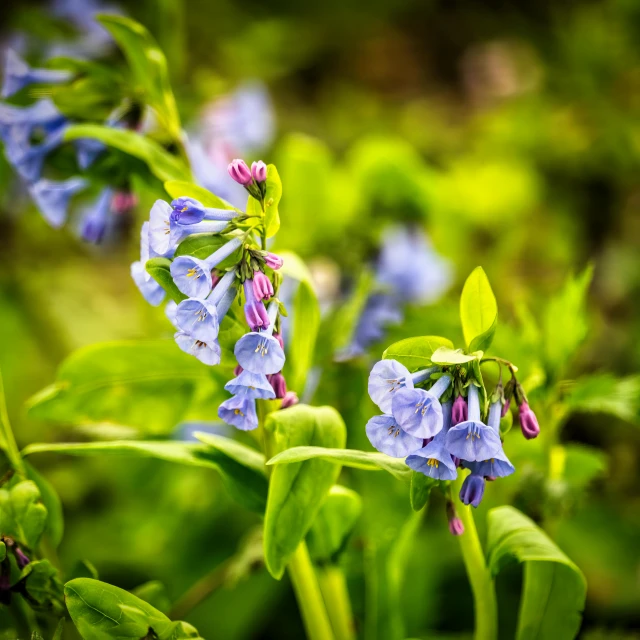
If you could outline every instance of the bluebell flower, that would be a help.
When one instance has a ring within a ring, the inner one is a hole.
[[[370,373],[368,383],[368,391],[371,398],[384,413],[391,413],[394,393],[403,388],[411,388],[429,378],[430,375],[439,369],[434,366],[411,374],[405,366],[393,359],[384,359],[375,364]]]
[[[87,138],[83,138],[72,141],[76,150],[76,155],[79,167],[84,170],[88,169],[93,163],[99,154],[100,154],[107,149],[106,145],[98,140]]]
[[[228,241],[207,258],[203,260],[189,256],[181,256],[174,259],[171,265],[170,270],[173,280],[180,291],[189,297],[203,299],[207,297],[211,291],[213,286],[211,271],[220,263],[235,252],[242,244],[242,240],[236,237]],[[151,230],[151,245],[153,248],[153,231]],[[215,223],[199,223],[203,224],[217,224]]]
[[[432,478],[440,480],[454,480],[457,476],[457,469],[455,463],[446,447],[446,434],[451,424],[451,402],[442,404],[443,424],[442,430],[425,446],[407,457],[406,464],[414,470],[422,473]]]
[[[177,303],[173,300],[169,300],[165,307],[165,314],[167,318],[178,331],[180,329],[177,324],[176,313],[177,315]]]
[[[414,437],[403,430],[397,423],[395,419],[392,415],[382,415],[373,417],[369,420],[366,426],[366,432],[369,440],[374,447],[379,451],[393,457],[402,458],[407,456],[421,449],[423,442],[422,438]]]
[[[131,275],[136,285],[147,302],[153,306],[158,306],[163,300],[165,296],[165,291],[156,281],[150,278],[148,280],[145,265],[142,261],[137,261],[131,264]]]
[[[278,340],[272,335],[278,308],[277,302],[272,302],[268,309],[270,324],[268,328],[262,331],[246,333],[236,344],[234,351],[238,363],[245,369],[254,373],[271,374],[279,372],[283,367],[285,360],[284,352]]]
[[[110,215],[113,192],[111,188],[104,188],[94,203],[88,207],[86,207],[80,223],[80,236],[86,241],[95,244],[99,244],[102,240],[105,234]]]
[[[447,434],[446,445],[451,454],[467,462],[483,461],[495,457],[501,449],[501,443],[499,435],[491,428],[481,422],[478,392],[477,388],[473,383],[468,386],[468,420],[460,423],[450,429]]]
[[[11,132],[5,141],[5,153],[8,160],[23,179],[30,183],[34,182],[40,178],[45,158],[50,153],[62,143],[64,137],[65,125],[59,127],[47,135],[41,143],[33,145],[28,141],[17,139]]]
[[[215,341],[207,343],[197,339],[184,331],[179,331],[174,334],[174,339],[182,351],[194,356],[199,360],[205,364],[212,366],[219,364],[221,359],[221,350],[219,344]]]
[[[514,473],[515,469],[511,462],[507,458],[502,447],[492,458],[483,461],[467,463],[467,465],[473,473],[482,476],[495,478],[507,476]],[[488,425],[499,437],[500,420],[502,409],[502,403],[498,401],[491,404],[489,412]]]
[[[439,399],[451,382],[451,378],[447,375],[442,375],[429,391],[404,387],[392,394],[392,412],[395,418],[404,431],[414,436],[424,438],[430,438],[436,435],[443,427],[443,418],[442,409]]]
[[[225,401],[219,406],[218,415],[225,422],[232,425],[241,430],[246,431],[252,430],[258,428],[258,419],[257,417],[255,399],[245,394],[233,396]]]
[[[32,134],[36,129],[40,129],[45,133],[49,133],[60,128],[66,121],[65,117],[60,113],[50,99],[42,99],[27,107],[18,107],[0,103],[0,136],[6,145],[12,143],[28,144]]]
[[[170,221],[180,225],[190,225],[202,222],[203,220],[220,221],[229,221],[237,217],[239,213],[234,210],[204,207],[200,202],[192,198],[186,196],[175,199],[170,203],[173,210],[170,217]]]
[[[459,496],[460,500],[466,505],[471,505],[475,508],[479,505],[483,497],[485,486],[485,479],[483,476],[471,473],[464,479]]]
[[[72,76],[71,72],[60,70],[36,69],[32,68],[13,51],[10,48],[6,53],[4,74],[1,94],[3,99],[12,96],[23,88],[32,84],[57,84],[66,82],[70,80]]]
[[[246,395],[255,399],[274,399],[276,395],[272,386],[266,376],[266,375],[243,370],[237,377],[228,382],[224,389],[235,395]]]
[[[63,225],[67,217],[67,211],[70,200],[75,194],[86,186],[86,181],[80,178],[73,177],[64,181],[54,181],[46,179],[42,179],[35,183],[29,186],[29,192],[41,213],[51,226],[57,228]]]

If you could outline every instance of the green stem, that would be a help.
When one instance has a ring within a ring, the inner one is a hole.
[[[465,531],[459,538],[464,562],[473,593],[475,617],[475,640],[494,640],[497,636],[497,605],[494,582],[486,563],[484,553],[477,532],[470,506],[460,505],[457,509],[458,514],[463,523]],[[454,486],[455,495],[459,493],[463,480],[462,474],[459,474]]]
[[[24,476],[26,473],[23,461],[21,456],[9,421],[4,392],[4,389],[1,372],[0,374],[0,448],[4,450],[7,457],[13,469],[18,473]]]
[[[318,569],[318,580],[319,584],[336,640],[355,640],[356,637],[350,600],[343,569],[335,565],[328,565]]]
[[[289,562],[288,569],[301,613],[307,636],[311,640],[334,640],[334,637],[318,582],[309,554],[306,544],[303,540],[299,545]]]

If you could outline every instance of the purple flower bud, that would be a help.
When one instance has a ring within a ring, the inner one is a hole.
[[[273,337],[277,340],[280,345],[281,348],[284,352],[284,342],[283,338],[281,334],[277,332],[273,332]]]
[[[540,428],[537,419],[534,413],[530,408],[527,402],[523,402],[519,408],[519,414],[521,430],[526,439],[534,439],[540,434]]]
[[[485,481],[484,477],[472,473],[465,478],[459,496],[461,501],[466,505],[471,505],[475,508],[479,505],[483,497],[485,485]]]
[[[270,299],[274,294],[274,290],[271,282],[267,276],[261,271],[255,271],[253,279],[253,289],[255,296],[258,300]]]
[[[276,398],[281,399],[285,398],[287,393],[286,382],[284,377],[281,372],[277,372],[279,373],[269,375],[268,378],[271,385],[276,395]]]
[[[234,159],[228,166],[228,172],[231,178],[238,183],[244,186],[246,186],[252,182],[252,176],[248,166],[242,159]]]
[[[446,504],[446,511],[448,522],[449,530],[452,535],[458,536],[464,534],[464,526],[462,522],[458,516],[454,505],[452,501],[448,501]]]
[[[270,324],[269,317],[262,300],[258,300],[254,293],[253,280],[248,278],[244,283],[244,289],[246,300],[244,308],[245,313],[245,317],[250,328],[254,332],[260,329],[266,329]]]
[[[18,567],[21,570],[31,562],[29,558],[22,552],[22,550],[17,547],[14,550],[15,557]]]
[[[274,270],[277,270],[281,268],[283,264],[283,259],[273,253],[269,252],[265,255],[264,259],[267,266]]]
[[[254,180],[259,183],[261,182],[265,182],[267,178],[267,168],[266,164],[262,161],[252,162],[251,170],[251,174]]]
[[[120,215],[125,214],[132,210],[138,204],[138,198],[134,193],[125,191],[119,191],[114,194],[111,204],[113,212]]]
[[[458,396],[455,400],[453,404],[452,413],[452,426],[455,426],[460,423],[467,421],[468,417],[468,408],[466,400],[463,396]]]
[[[240,365],[238,363],[234,369],[234,376],[237,377],[242,373],[243,369],[244,368]]]
[[[293,406],[299,403],[298,397],[296,393],[292,391],[288,391],[282,401],[281,405],[281,409],[285,409],[289,407]]]
[[[510,408],[511,399],[507,399],[503,405],[502,407],[501,416],[502,417],[506,416]]]

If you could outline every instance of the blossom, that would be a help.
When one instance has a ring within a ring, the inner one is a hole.
[[[484,477],[471,472],[464,480],[459,496],[461,501],[466,505],[471,505],[475,508],[479,505],[483,497],[485,486],[485,481]]]
[[[370,373],[368,384],[368,391],[371,398],[384,413],[391,413],[394,393],[403,388],[413,388],[414,384],[422,382],[439,369],[435,367],[431,367],[412,374],[408,370],[404,365],[394,359],[384,359],[375,364]]]
[[[464,526],[461,520],[458,516],[455,509],[454,503],[449,499],[446,504],[446,511],[448,522],[449,531],[453,535],[458,536],[464,534]]]
[[[50,99],[42,99],[26,107],[18,107],[6,104],[0,104],[0,137],[6,144],[19,142],[26,144],[34,130],[39,129],[46,133],[50,133],[64,124],[66,120]]]
[[[170,215],[170,221],[182,225],[189,225],[199,223],[204,220],[217,221],[229,221],[237,217],[239,213],[234,210],[204,207],[200,202],[192,198],[186,196],[175,199],[171,202],[172,213]]]
[[[99,154],[103,152],[107,148],[105,144],[97,140],[88,138],[81,138],[73,141],[74,147],[75,147],[78,164],[81,169],[85,170],[91,166]]]
[[[174,334],[174,338],[180,349],[186,353],[193,355],[199,360],[205,364],[212,366],[220,363],[221,355],[221,350],[219,344],[215,341],[207,343],[198,339],[183,331],[179,331]]]
[[[259,183],[266,181],[267,177],[267,168],[266,164],[262,161],[252,162],[251,169],[251,174],[254,180]]]
[[[269,317],[263,302],[256,296],[254,284],[252,279],[247,279],[244,283],[245,301],[244,310],[247,323],[252,331],[256,331],[267,328],[270,323]]]
[[[5,141],[5,153],[8,160],[23,179],[30,183],[34,182],[40,178],[45,158],[52,151],[62,143],[66,126],[63,125],[54,130],[45,137],[42,142],[36,145],[32,145],[29,141],[15,137],[15,135],[9,135]]]
[[[136,285],[147,302],[153,306],[158,306],[163,300],[165,296],[165,291],[154,279],[147,279],[147,275],[145,264],[139,260],[131,264],[131,275]]]
[[[70,200],[75,194],[86,186],[86,181],[80,178],[70,178],[64,181],[55,181],[44,178],[29,186],[29,192],[39,210],[50,225],[57,228],[63,225],[67,217],[67,211]]]
[[[251,172],[244,160],[240,159],[233,159],[228,167],[228,172],[231,178],[236,182],[244,186],[251,184],[253,180]]]
[[[225,401],[219,406],[218,415],[225,422],[232,425],[241,430],[246,431],[252,430],[258,427],[258,420],[256,410],[255,399],[245,394],[233,396]]]
[[[265,264],[270,268],[274,270],[278,270],[283,266],[283,262],[282,258],[271,252],[267,252],[264,256]]]
[[[489,459],[479,462],[472,462],[467,465],[473,473],[487,477],[495,478],[508,476],[514,472],[515,468],[506,456],[501,445],[499,450]],[[496,433],[499,439],[500,418],[502,407],[501,401],[499,400],[491,404],[487,422],[489,427]]]
[[[534,413],[530,408],[526,401],[519,405],[519,415],[521,430],[526,439],[533,439],[537,437],[540,432],[540,428],[536,417]]]
[[[256,299],[261,300],[270,299],[274,294],[274,290],[270,279],[261,271],[255,271],[252,281],[253,289]]]
[[[105,233],[111,209],[111,204],[113,192],[110,188],[106,188],[101,193],[96,201],[90,207],[86,209],[81,221],[80,232],[81,237],[86,241],[96,244],[101,242]]]
[[[468,410],[467,403],[465,399],[461,394],[455,400],[453,404],[452,417],[452,424],[456,425],[467,420],[468,416]]]
[[[213,285],[211,275],[211,270],[236,251],[242,244],[242,240],[234,237],[223,245],[207,258],[203,260],[190,256],[181,256],[173,260],[170,269],[171,275],[178,289],[184,294],[190,297],[204,299],[211,291]]]
[[[4,73],[1,96],[3,98],[8,98],[30,84],[57,84],[66,82],[71,79],[72,74],[67,71],[32,68],[13,51],[10,49],[6,52]]]
[[[177,312],[177,303],[173,300],[169,300],[165,307],[165,315],[167,318],[176,329],[180,329],[178,328],[176,316]]]
[[[278,372],[269,376],[269,381],[275,393],[275,398],[281,399],[285,397],[287,392],[286,382],[284,377],[282,373]]]
[[[501,449],[500,438],[493,429],[481,422],[478,392],[476,385],[472,384],[468,388],[468,420],[461,422],[449,430],[446,437],[446,445],[451,454],[463,460],[470,462],[489,459],[495,456]]]
[[[421,448],[423,443],[423,439],[413,436],[401,429],[392,415],[384,414],[386,415],[375,416],[369,420],[366,426],[366,433],[369,440],[374,447],[379,451],[395,458],[403,458],[415,452]]]
[[[254,373],[243,370],[237,377],[230,381],[224,386],[226,390],[235,395],[246,395],[251,398],[258,399],[274,399],[276,396],[272,385],[264,374]]]
[[[272,302],[269,306],[269,325],[265,330],[250,332],[239,339],[235,346],[234,353],[239,364],[245,369],[255,373],[271,374],[281,371],[285,361],[284,352],[277,339],[272,336],[274,324],[278,309],[277,302]]]
[[[299,403],[298,395],[293,391],[287,391],[287,392],[282,400],[281,405],[281,409],[285,409],[295,405]]]

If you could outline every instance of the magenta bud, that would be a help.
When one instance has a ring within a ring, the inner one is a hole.
[[[519,408],[519,414],[521,430],[526,439],[534,439],[540,434],[540,428],[537,419],[534,413],[530,408],[527,402],[523,402]]]
[[[246,186],[252,182],[252,176],[248,166],[242,159],[234,159],[228,166],[228,172],[231,178],[238,183],[244,186]]]
[[[31,562],[29,558],[17,547],[14,550],[14,552],[18,568],[21,570]]]
[[[510,408],[511,399],[507,399],[503,405],[502,407],[501,416],[502,417],[506,416]]]
[[[132,210],[138,204],[138,198],[133,192],[119,191],[114,194],[111,203],[111,207],[115,214],[125,214]]]
[[[455,426],[460,423],[467,421],[468,415],[468,408],[466,400],[463,396],[458,396],[455,400],[453,404],[452,411],[452,421],[451,426]]]
[[[281,399],[285,398],[287,393],[286,382],[284,377],[280,371],[278,373],[268,376],[269,381],[276,395],[276,398]]]
[[[235,377],[237,377],[242,373],[243,369],[244,368],[240,365],[238,363],[235,367],[233,372]]]
[[[213,270],[211,273],[212,284],[212,288],[215,288],[219,281],[220,281],[222,276],[220,274],[217,270]]]
[[[267,276],[261,271],[255,271],[253,279],[253,289],[256,299],[259,300],[270,299],[274,294],[274,290],[271,282]]]
[[[281,268],[283,264],[283,260],[278,256],[274,253],[268,252],[264,258],[266,265],[272,269],[277,270]]]
[[[251,174],[254,180],[259,183],[266,181],[267,177],[267,168],[266,164],[262,161],[252,162],[251,170]]]
[[[281,334],[277,332],[273,332],[273,337],[277,339],[280,346],[283,350],[283,352],[285,348],[284,344],[284,341]]]
[[[464,532],[464,526],[462,522],[459,517],[453,517],[448,523],[450,533],[455,536],[461,536]]]
[[[266,329],[270,324],[270,320],[263,302],[257,298],[254,292],[253,279],[248,279],[243,283],[246,301],[244,307],[245,317],[248,324],[252,331],[257,331],[260,329]]]
[[[281,404],[281,409],[285,409],[289,407],[293,406],[299,403],[298,397],[296,393],[292,391],[288,391],[284,397]]]

